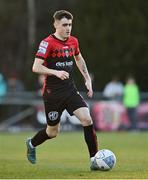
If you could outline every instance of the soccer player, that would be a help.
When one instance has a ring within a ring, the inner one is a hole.
[[[69,12],[64,10],[60,10],[55,12],[53,16],[54,20],[55,33],[50,35],[46,39],[42,40],[37,51],[32,69],[36,73],[45,75],[45,81],[43,87],[43,97],[47,122],[47,127],[39,131],[34,137],[30,138],[26,141],[27,147],[27,155],[28,159],[32,164],[36,164],[36,147],[41,144],[45,141],[56,137],[58,133],[60,125],[60,116],[65,108],[71,115],[75,115],[80,121],[83,127],[84,131],[84,136],[89,152],[91,163],[91,169],[94,170],[93,162],[94,156],[98,150],[97,137],[94,129],[92,119],[88,108],[83,98],[79,93],[76,88],[73,79],[72,74],[74,61],[83,76],[85,81],[85,85],[88,91],[87,96],[92,97],[93,93],[91,79],[88,72],[85,62],[80,52],[77,38],[71,35],[73,15]]]

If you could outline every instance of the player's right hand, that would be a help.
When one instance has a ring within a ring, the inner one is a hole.
[[[65,71],[56,71],[56,74],[55,75],[62,80],[68,79],[69,77],[69,73]]]

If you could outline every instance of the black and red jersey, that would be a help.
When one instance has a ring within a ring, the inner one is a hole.
[[[55,94],[57,92],[61,92],[71,90],[75,87],[72,76],[73,67],[74,63],[74,59],[73,56],[80,54],[78,42],[77,38],[70,36],[67,40],[63,41],[58,39],[53,35],[51,35],[49,36],[43,40],[41,42],[37,51],[36,56],[37,57],[44,60],[44,66],[46,66],[48,68],[58,70],[63,70],[68,72],[70,76],[69,79],[63,80],[60,79],[55,76],[46,76],[44,87],[50,92]]]

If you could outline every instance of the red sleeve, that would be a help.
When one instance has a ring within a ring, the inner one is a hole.
[[[49,43],[47,41],[43,40],[43,42],[42,40],[39,46],[38,50],[35,56],[36,57],[40,58],[45,60],[48,56],[49,48]]]
[[[76,38],[76,44],[75,42],[76,48],[75,46],[75,51],[74,55],[76,56],[80,53],[78,40]]]

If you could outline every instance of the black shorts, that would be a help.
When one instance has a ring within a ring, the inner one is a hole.
[[[88,107],[82,96],[77,91],[73,91],[72,93],[63,94],[63,96],[58,98],[54,96],[47,96],[43,98],[44,100],[45,111],[47,123],[48,125],[53,126],[59,123],[60,122],[60,118],[62,114],[62,113],[65,109],[70,113],[68,114],[73,115],[73,112],[79,108],[84,107]]]

